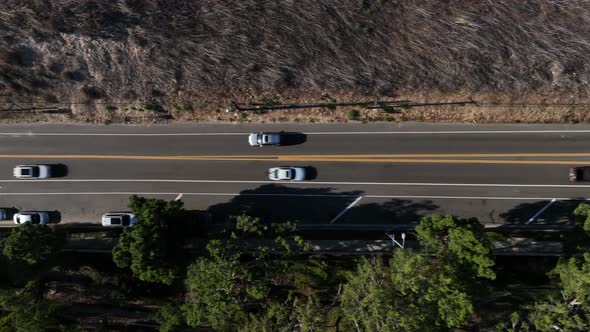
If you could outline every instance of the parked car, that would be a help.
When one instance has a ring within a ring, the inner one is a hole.
[[[590,166],[580,166],[578,167],[574,167],[570,168],[569,175],[569,180],[572,182],[577,182],[590,181]]]
[[[102,215],[102,226],[109,227],[122,227],[131,226],[137,222],[137,218],[132,213],[128,212],[112,212]]]
[[[32,224],[38,224],[45,225],[50,223],[50,219],[49,212],[43,211],[26,211],[22,212],[19,212],[13,215],[13,220],[15,224],[21,224],[29,222]]]
[[[306,175],[305,168],[299,167],[281,166],[283,167],[278,167],[270,168],[268,172],[269,178],[271,180],[284,180],[297,181],[301,181],[305,180]]]
[[[22,179],[40,179],[47,178],[51,177],[51,165],[20,165],[15,167],[13,171],[13,175],[17,178]]]
[[[280,145],[282,140],[281,133],[265,132],[260,132],[256,133],[251,133],[249,136],[249,144],[252,146],[259,146],[261,147],[265,145]]]
[[[7,220],[8,218],[8,211],[6,209],[2,208],[0,208],[0,220]]]

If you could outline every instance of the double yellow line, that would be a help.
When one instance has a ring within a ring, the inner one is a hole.
[[[565,160],[561,158],[590,158],[590,153],[467,153],[462,154],[372,154],[328,155],[212,155],[192,156],[134,155],[60,154],[1,154],[0,159],[57,159],[61,160],[72,159],[123,160],[149,160],[172,161],[281,161],[304,162],[348,162],[371,163],[436,163],[459,164],[525,164],[548,165],[570,165],[584,163],[590,164],[590,160]],[[556,160],[538,160],[530,158],[559,158]],[[503,158],[501,159],[489,159],[491,158]]]

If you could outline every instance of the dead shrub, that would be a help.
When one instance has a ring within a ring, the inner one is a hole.
[[[4,48],[0,48],[0,64],[11,65],[18,65],[19,63],[18,53],[13,50]]]
[[[86,86],[81,89],[81,91],[87,99],[92,100],[100,99],[104,97],[104,93],[100,88],[92,86]]]

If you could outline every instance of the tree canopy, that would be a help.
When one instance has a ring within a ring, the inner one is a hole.
[[[422,219],[420,223],[416,228],[418,238],[426,253],[435,255],[456,267],[459,270],[468,274],[467,278],[476,277],[491,279],[495,279],[495,273],[493,269],[494,262],[491,256],[491,245],[485,236],[483,231],[484,227],[477,219],[458,219],[452,216],[433,215]]]
[[[391,257],[377,257],[360,259],[354,271],[348,273],[341,296],[341,307],[344,314],[343,318],[347,330],[368,331],[436,331],[459,327],[468,323],[473,313],[476,300],[474,291],[481,281],[495,278],[490,244],[485,238],[482,225],[475,219],[461,220],[448,216],[435,215],[429,218],[424,218],[416,229],[421,248],[421,252],[415,252],[409,249],[395,249]]]
[[[0,331],[29,332],[41,332],[54,329],[58,326],[55,314],[58,309],[58,304],[54,301],[47,300],[43,294],[44,289],[39,281],[30,281],[23,289],[5,289],[0,291],[0,307],[10,312],[5,316],[0,319]]]
[[[576,221],[578,225],[582,226],[582,227],[586,232],[590,232],[590,204],[582,203],[578,205],[578,206],[574,211],[574,216]]]
[[[436,331],[443,328],[459,327],[468,322],[473,310],[472,297],[463,289],[463,285],[445,268],[433,263],[432,259],[409,250],[395,250],[387,265],[379,258],[362,258],[353,272],[349,273],[341,295],[341,304],[345,321],[350,322],[348,328],[363,331]]]
[[[129,206],[138,219],[137,223],[131,227],[125,228],[116,246],[113,250],[113,260],[118,267],[129,267],[135,276],[142,281],[169,284],[174,280],[177,270],[177,262],[183,258],[184,239],[179,231],[182,227],[186,215],[181,201],[168,201],[139,197],[134,195],[130,199]]]
[[[12,228],[7,238],[2,242],[3,250],[3,254],[12,260],[16,260],[23,261],[29,264],[36,264],[45,261],[61,249],[64,243],[65,237],[63,233],[50,226],[44,225],[33,225],[29,223],[24,223],[18,227]]]
[[[289,223],[279,224],[265,224],[259,219],[243,215],[237,218],[235,230],[227,238],[210,240],[207,246],[208,256],[199,258],[187,270],[187,298],[183,307],[190,327],[209,323],[215,330],[272,331],[292,331],[297,325],[302,331],[315,330],[323,319],[318,314],[319,302],[312,294],[303,294],[298,286],[313,278],[294,278],[295,270],[299,273],[324,277],[325,272],[321,263],[312,264],[313,268],[304,271],[296,269],[294,253],[304,249],[305,245],[301,238],[293,235],[293,225]]]

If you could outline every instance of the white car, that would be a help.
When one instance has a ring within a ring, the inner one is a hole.
[[[14,224],[23,224],[29,222],[32,224],[38,224],[45,225],[50,223],[49,213],[45,211],[27,211],[23,212],[16,213],[13,217]]]
[[[249,136],[249,144],[252,146],[259,146],[261,147],[265,145],[281,145],[281,133],[261,132],[257,133],[251,133]]]
[[[15,167],[13,171],[13,175],[17,178],[22,179],[40,179],[47,178],[51,177],[51,165],[20,165]]]
[[[269,178],[271,180],[277,181],[278,180],[282,180],[301,181],[305,180],[306,175],[305,168],[299,167],[294,167],[284,166],[282,167],[278,167],[270,168],[268,172]]]
[[[132,213],[128,212],[112,212],[102,215],[102,226],[109,227],[120,227],[131,226],[137,222],[137,218]]]

